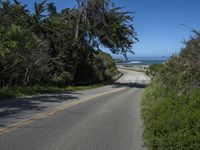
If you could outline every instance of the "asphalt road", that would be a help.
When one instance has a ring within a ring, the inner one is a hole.
[[[45,95],[29,97],[17,100],[17,102],[9,102],[1,104],[0,110],[3,112],[0,115],[1,122],[0,135],[0,149],[3,150],[136,150],[145,149],[142,137],[143,127],[140,112],[140,105],[141,95],[146,84],[149,84],[149,78],[142,73],[125,70],[121,70],[124,74],[115,84],[91,90],[75,92],[76,93],[69,93],[53,95]],[[19,101],[29,101],[30,109],[21,108],[22,103]],[[6,109],[11,110],[17,110],[10,114],[6,114]],[[32,103],[34,103],[34,108],[30,108]],[[7,107],[13,103],[12,107]]]

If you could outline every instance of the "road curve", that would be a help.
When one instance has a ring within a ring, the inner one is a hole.
[[[120,69],[120,71],[124,74],[115,84],[91,90],[75,92],[76,93],[67,93],[68,99],[67,101],[61,100],[58,103],[59,98],[64,98],[62,94],[56,96],[54,95],[43,95],[41,101],[41,96],[26,98],[26,101],[33,103],[38,102],[36,106],[44,106],[37,110],[32,109],[20,111],[17,113],[5,116],[0,115],[2,131],[10,126],[12,130],[8,130],[8,132],[0,132],[0,149],[5,150],[138,150],[146,149],[144,146],[142,136],[142,122],[140,114],[140,105],[141,95],[146,84],[149,84],[149,78],[142,73]],[[35,115],[42,111],[43,115],[47,110],[51,111],[63,105],[69,106],[43,118],[34,118],[34,114]],[[23,125],[12,128],[12,123],[23,121],[24,117],[26,119]],[[12,108],[18,108],[20,104],[15,104]],[[6,110],[6,108],[2,106],[0,110]],[[69,98],[77,96],[73,100]],[[28,113],[30,115],[24,115],[24,112]],[[3,104],[8,108],[8,104]],[[29,117],[33,118],[29,120]],[[81,100],[86,100],[82,102]]]

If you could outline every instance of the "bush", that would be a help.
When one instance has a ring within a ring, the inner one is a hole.
[[[24,96],[29,95],[41,94],[52,93],[61,93],[66,91],[70,92],[68,91],[82,90],[86,90],[95,88],[105,85],[103,84],[93,84],[95,85],[83,86],[71,86],[61,87],[43,86],[37,86],[19,87],[9,87],[1,88],[0,91],[0,100],[6,100],[7,98],[11,98]]]
[[[147,73],[153,77],[153,80],[151,84],[146,90],[145,94],[143,98],[142,107],[143,117],[145,121],[145,129],[144,136],[149,149],[190,149],[192,150],[199,149],[200,145],[200,73],[199,69],[200,65],[200,35],[198,34],[186,43],[186,47],[182,49],[179,55],[175,55],[170,58],[168,62],[162,65],[154,65],[150,67]]]
[[[152,90],[152,87],[150,86],[144,97],[143,102],[143,116],[145,119],[145,132],[144,136],[150,149],[191,149],[191,150],[200,148],[200,142],[199,144],[200,138],[200,91],[193,91],[190,95],[184,95],[177,97],[173,94],[165,96],[162,95],[162,91],[165,95],[164,91],[159,90],[160,93],[158,95],[158,87]]]
[[[159,77],[161,71],[163,66],[165,65],[159,64],[154,64],[152,65],[147,69],[146,74],[152,78],[157,77]]]

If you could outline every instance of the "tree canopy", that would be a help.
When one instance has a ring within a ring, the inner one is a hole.
[[[111,76],[117,73],[115,64],[111,57],[101,51],[102,47],[107,48],[113,53],[118,54],[122,54],[126,57],[127,52],[133,53],[132,46],[137,40],[135,31],[133,27],[130,23],[134,19],[129,12],[124,12],[122,8],[117,6],[110,0],[77,0],[77,5],[73,8],[66,8],[59,12],[58,12],[54,3],[45,1],[39,3],[35,2],[34,7],[34,12],[30,12],[27,7],[27,5],[23,5],[17,0],[11,3],[5,1],[0,9],[0,87],[17,85],[18,86],[41,84],[51,84],[59,86],[77,83],[82,83],[99,82],[111,78]],[[114,72],[108,71],[110,74],[105,73],[109,67]]]

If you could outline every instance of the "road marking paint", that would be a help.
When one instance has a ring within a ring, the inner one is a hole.
[[[95,94],[94,96],[90,96],[86,98],[83,98],[77,101],[73,101],[68,103],[63,106],[46,112],[40,113],[34,116],[27,119],[25,119],[16,123],[3,128],[0,128],[0,135],[7,133],[23,126],[33,123],[34,121],[43,119],[51,116],[57,113],[58,112],[62,111],[66,109],[81,103],[83,103],[87,101],[93,100],[95,98],[109,94],[118,92],[127,89],[125,88],[119,88],[117,89],[116,89],[109,91],[101,93]]]

